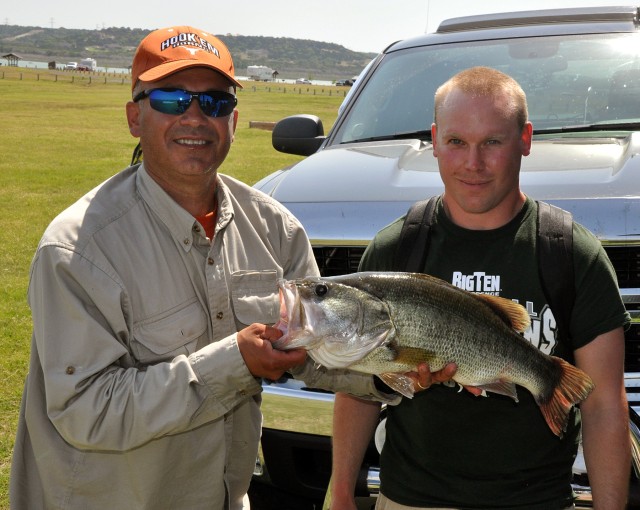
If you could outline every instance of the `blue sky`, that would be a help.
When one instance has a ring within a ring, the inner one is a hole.
[[[256,35],[309,39],[336,43],[356,51],[379,52],[391,42],[428,31],[433,31],[441,20],[451,17],[513,10],[594,5],[624,5],[622,0],[561,0],[419,0],[239,0],[231,1],[191,0],[187,2],[171,2],[160,0],[153,2],[133,2],[129,0],[110,0],[106,2],[79,2],[75,0],[22,0],[5,3],[0,14],[0,23],[13,25],[94,29],[112,26],[149,29],[181,24],[192,25],[217,34]]]

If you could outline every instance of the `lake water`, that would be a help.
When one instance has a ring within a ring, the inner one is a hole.
[[[35,61],[20,60],[18,63],[18,68],[44,69],[48,69],[48,63]],[[125,68],[107,68],[98,66],[96,70],[98,72],[107,72],[117,74],[129,74],[129,69]],[[334,84],[332,81],[322,80],[310,80],[313,85],[330,86]],[[265,82],[265,84],[271,83],[275,84],[278,83],[295,84],[296,79],[278,79],[277,82]],[[240,81],[249,81],[249,78],[245,76],[235,76]],[[63,68],[66,62],[56,62],[56,66],[60,69]],[[6,62],[2,62],[2,66],[6,66]]]
[[[35,61],[20,60],[18,63],[18,67],[36,69],[48,69],[48,63]],[[98,66],[96,70],[98,72],[106,72],[120,74],[128,74],[130,69],[122,68],[118,68],[114,67],[107,68]],[[56,62],[57,68],[63,68],[66,62]],[[6,66],[6,62],[2,62],[2,66]]]

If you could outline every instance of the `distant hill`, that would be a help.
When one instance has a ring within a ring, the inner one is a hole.
[[[237,74],[245,76],[247,65],[263,65],[278,71],[278,78],[300,78],[334,80],[351,77],[358,74],[375,54],[355,52],[336,44],[307,40],[279,37],[247,36],[226,34],[218,36],[229,48],[233,56]],[[95,30],[31,27],[11,25],[0,25],[0,56],[13,52],[25,60],[42,61],[55,61],[61,64],[90,57],[96,59],[100,67],[129,67],[138,43],[151,30],[112,27]]]

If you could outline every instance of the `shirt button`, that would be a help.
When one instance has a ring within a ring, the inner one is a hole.
[[[193,226],[193,231],[198,232],[200,232],[200,228],[197,224]]]
[[[217,319],[219,320],[223,319],[224,315],[223,312],[218,312],[216,316]]]
[[[208,257],[207,262],[210,265],[214,265],[214,259],[212,257]]]
[[[186,238],[183,241],[183,242],[185,245],[189,245],[190,243],[190,239]]]
[[[75,372],[75,368],[72,366],[70,366],[66,368],[66,374],[69,375],[73,375]]]

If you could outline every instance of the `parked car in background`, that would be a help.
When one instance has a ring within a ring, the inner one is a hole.
[[[67,62],[69,63],[65,64],[65,70],[76,70],[78,66],[78,63],[76,62]]]
[[[432,149],[430,128],[433,118],[433,99],[436,88],[460,70],[479,65],[494,67],[516,78],[527,94],[530,118],[535,129],[530,157],[522,159],[521,184],[524,193],[566,209],[600,239],[615,268],[622,296],[633,320],[626,334],[625,374],[634,444],[634,470],[630,474],[631,508],[639,508],[637,451],[640,366],[640,21],[637,7],[605,7],[532,11],[457,18],[442,22],[436,32],[394,43],[377,56],[351,90],[330,132],[325,136],[320,118],[310,115],[293,116],[278,122],[273,131],[273,146],[280,151],[307,156],[303,161],[266,177],[254,186],[279,200],[298,217],[308,232],[322,275],[336,275],[356,271],[364,249],[377,231],[405,213],[412,202],[441,193],[442,184]],[[264,423],[261,454],[254,481],[269,483],[283,493],[318,501],[323,499],[330,476],[330,441],[333,395],[308,388],[289,377],[273,383],[265,383],[263,398]],[[363,463],[358,491],[363,507],[369,507],[378,489],[378,453],[373,442]],[[579,457],[575,464],[574,487],[579,508],[591,507],[591,495],[584,461]]]
[[[311,83],[311,81],[307,79],[303,78],[298,78],[300,79],[296,79],[295,83],[298,84],[303,84],[310,85]]]
[[[80,62],[77,67],[78,70],[85,71],[96,71],[97,69],[97,62],[95,59],[91,58],[85,58],[80,61]]]
[[[355,80],[356,79],[344,79],[340,80],[337,80],[335,83],[336,86],[351,86],[354,84]]]

